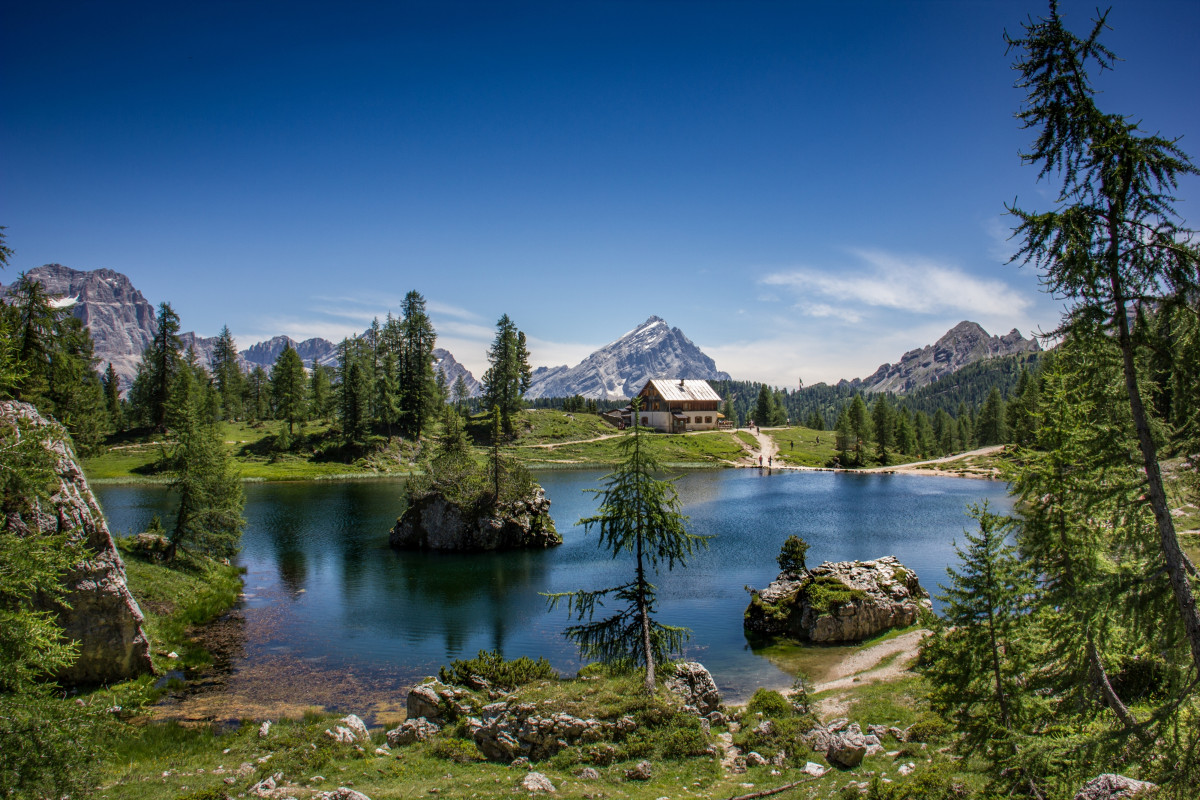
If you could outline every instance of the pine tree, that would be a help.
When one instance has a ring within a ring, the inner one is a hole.
[[[1003,444],[1007,438],[1007,427],[1005,417],[1005,405],[1002,399],[998,388],[993,387],[986,400],[980,412],[975,429],[975,443],[979,446],[987,446]]]
[[[894,412],[884,395],[880,395],[872,405],[872,413],[873,425],[877,447],[877,457],[881,465],[888,465],[890,461],[890,451],[894,443]]]
[[[294,424],[298,423],[303,424],[307,418],[307,381],[302,360],[288,343],[272,367],[269,379],[276,418],[287,422],[289,440],[294,434]]]
[[[847,411],[847,415],[851,433],[855,466],[862,466],[864,462],[863,451],[870,438],[870,416],[866,405],[861,395],[856,393]]]
[[[1161,296],[1183,296],[1200,291],[1200,253],[1188,243],[1192,233],[1178,224],[1173,195],[1180,178],[1200,172],[1173,140],[1141,132],[1137,117],[1102,111],[1088,70],[1113,69],[1117,57],[1098,40],[1107,24],[1103,13],[1085,39],[1068,31],[1053,2],[1046,18],[1026,23],[1023,37],[1009,40],[1009,48],[1017,51],[1018,87],[1027,91],[1027,101],[1018,115],[1025,127],[1037,132],[1032,149],[1021,158],[1039,169],[1039,177],[1057,177],[1060,181],[1055,210],[1040,213],[1010,208],[1020,223],[1015,232],[1023,241],[1015,258],[1037,266],[1049,291],[1074,302],[1062,330],[1079,325],[1092,330],[1094,320],[1103,320],[1106,334],[1115,335],[1119,348],[1127,402],[1147,485],[1147,500],[1154,514],[1161,552],[1190,647],[1194,668],[1200,673],[1200,614],[1189,574],[1189,564],[1180,547],[1163,484],[1150,416],[1143,400],[1129,315],[1130,305],[1152,303]]]
[[[525,335],[518,330],[508,315],[504,314],[497,323],[497,334],[488,353],[490,367],[485,373],[483,381],[483,397],[486,404],[499,409],[504,436],[511,438],[514,434],[513,419],[523,406],[523,394],[529,387],[531,379]]]
[[[171,393],[168,421],[174,442],[167,462],[172,476],[171,489],[179,494],[176,522],[169,536],[173,550],[184,545],[214,557],[228,557],[236,554],[244,520],[241,515],[244,499],[240,481],[216,425],[205,413],[203,392],[192,369],[179,369]]]
[[[311,371],[308,400],[311,416],[316,419],[328,420],[331,414],[332,392],[332,383],[330,377],[330,369],[323,365],[314,363]]]
[[[822,416],[818,411],[814,410],[808,416],[805,426],[813,430],[819,431],[824,430],[825,424]]]
[[[269,377],[265,369],[260,365],[254,368],[246,377],[243,386],[242,410],[245,417],[252,422],[259,422],[266,419],[270,416],[270,390]]]
[[[220,401],[220,411],[222,419],[231,420],[240,418],[242,414],[243,377],[239,364],[236,343],[227,326],[223,326],[215,343],[212,357],[213,377]]]
[[[339,347],[339,369],[340,377],[338,397],[339,403],[338,412],[344,443],[351,446],[360,446],[366,443],[369,432],[369,406],[371,393],[366,371],[363,366],[363,348],[358,340],[345,339]]]
[[[844,409],[839,415],[835,424],[835,446],[839,453],[838,460],[842,467],[849,466],[852,458],[851,454],[856,448],[856,439],[852,428],[848,411]]]
[[[120,398],[119,377],[110,361],[107,366],[103,380],[103,384],[105,400],[105,407],[108,414],[111,428],[118,432],[124,429],[124,414]]]
[[[600,547],[611,551],[614,558],[629,552],[635,557],[632,581],[602,590],[547,594],[552,608],[562,601],[581,624],[570,626],[565,634],[579,646],[583,657],[603,662],[644,667],[644,689],[648,695],[655,691],[656,666],[681,648],[688,635],[687,629],[664,625],[653,620],[657,592],[649,577],[664,565],[668,570],[683,565],[697,546],[707,546],[707,538],[687,533],[678,495],[671,482],[653,477],[661,469],[644,444],[638,415],[639,403],[634,398],[633,432],[622,441],[623,461],[606,477],[603,489],[597,491],[601,503],[595,515],[580,520],[586,531],[598,530]],[[597,606],[603,606],[606,598],[626,605],[613,615],[601,620],[593,620]]]
[[[465,382],[463,375],[459,374],[455,380],[451,392],[451,398],[456,409],[460,414],[465,413],[469,396],[469,391]]]
[[[1012,519],[991,513],[986,502],[981,506],[970,506],[970,514],[979,523],[979,532],[964,531],[966,547],[954,546],[961,565],[959,569],[947,568],[951,584],[943,589],[943,615],[922,647],[923,672],[931,685],[930,702],[934,710],[954,721],[962,752],[985,754],[999,775],[1013,757],[1016,738],[1026,720],[1032,696],[1027,680],[1034,652],[1028,629],[1028,601],[1034,587],[1029,570],[1008,540],[1016,523]]]
[[[435,381],[434,376],[432,352],[436,345],[436,333],[426,311],[425,299],[416,291],[410,291],[403,302],[401,330],[402,340],[400,364],[400,407],[402,432],[409,438],[415,439],[419,437],[429,422],[433,419]]]
[[[739,419],[732,398],[728,398],[725,403],[723,413],[727,421],[735,428],[739,427]]]
[[[130,394],[130,402],[138,418],[161,432],[166,432],[166,420],[171,390],[182,364],[179,317],[167,302],[162,302],[159,307],[155,323],[155,334],[149,346],[144,350]]]

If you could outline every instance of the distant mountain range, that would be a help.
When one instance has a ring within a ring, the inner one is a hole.
[[[941,378],[978,361],[1021,353],[1038,352],[1042,349],[1035,338],[1024,339],[1016,328],[1003,336],[991,336],[976,322],[963,321],[949,331],[934,344],[905,353],[896,364],[882,364],[877,371],[866,378],[849,381],[850,385],[868,392],[888,392],[904,394],[928,385]]]
[[[575,366],[537,367],[527,398],[580,396],[598,399],[632,398],[649,378],[731,380],[728,373],[716,369],[716,363],[680,331],[653,315],[635,329],[597,350]],[[55,263],[29,270],[28,274],[43,284],[49,294],[74,299],[73,313],[90,329],[101,371],[110,361],[127,389],[135,375],[142,351],[152,340],[156,330],[155,309],[122,273],[106,269],[79,271]],[[867,392],[909,393],[981,360],[1041,350],[1035,338],[1025,339],[1016,329],[1003,336],[991,336],[975,322],[962,321],[932,345],[905,353],[896,364],[885,364],[867,378],[841,382]],[[298,342],[286,336],[278,336],[240,351],[242,369],[249,371],[258,365],[268,370],[289,343],[307,366],[337,364],[337,345],[318,337]],[[448,388],[461,376],[473,397],[482,392],[481,383],[445,349],[434,349],[435,368],[444,372]],[[181,335],[184,346],[193,348],[200,362],[210,367],[216,337],[200,337],[190,332]],[[6,294],[8,287],[0,286],[0,298]]]

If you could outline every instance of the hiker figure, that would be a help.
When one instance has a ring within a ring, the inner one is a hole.
[[[763,456],[760,454],[758,458],[759,462],[759,466],[761,470],[763,464]]]
[[[773,457],[769,457],[768,460],[768,467],[772,467],[773,465]]]

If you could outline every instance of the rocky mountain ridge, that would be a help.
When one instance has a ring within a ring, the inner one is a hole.
[[[982,360],[1026,352],[1038,352],[1042,349],[1035,338],[1025,339],[1016,328],[1003,336],[991,336],[978,323],[963,320],[933,344],[906,352],[896,364],[882,364],[877,371],[866,378],[849,381],[850,385],[868,392],[889,392],[904,394],[927,385],[968,365]]]
[[[672,328],[658,316],[651,316],[638,327],[594,352],[576,366],[540,367],[534,373],[530,388],[526,393],[527,398],[580,396],[599,399],[617,399],[633,397],[650,378],[669,377],[673,378],[730,380],[729,374],[716,369],[715,362],[677,328]]]

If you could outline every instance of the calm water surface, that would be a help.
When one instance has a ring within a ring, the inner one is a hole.
[[[506,657],[545,656],[564,674],[580,667],[577,654],[561,635],[569,619],[561,612],[550,613],[540,593],[606,587],[629,579],[629,561],[611,559],[575,522],[595,512],[596,498],[583,490],[597,487],[603,472],[540,473],[564,544],[548,551],[461,555],[392,551],[386,541],[395,519],[402,482],[389,480],[249,484],[246,488],[246,527],[239,561],[247,569],[245,601],[226,679],[213,684],[212,708],[196,713],[218,715],[228,705],[246,713],[312,705],[363,713],[364,697],[371,696],[379,714],[388,709],[381,695],[402,703],[402,688],[453,659],[473,656],[480,648],[499,649]],[[787,535],[797,533],[810,542],[809,563],[897,555],[934,594],[954,556],[952,543],[969,523],[966,504],[988,499],[998,513],[1012,508],[1003,483],[924,476],[740,470],[686,472],[676,483],[692,533],[712,536],[707,549],[690,558],[687,568],[659,575],[661,622],[690,627],[694,633],[686,655],[706,664],[729,699],[741,698],[758,686],[788,686],[792,679],[747,645],[741,623],[749,586],[764,587],[778,572],[774,559]],[[101,486],[94,489],[117,535],[143,530],[155,513],[167,522],[173,500],[161,486]]]

